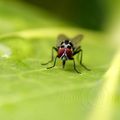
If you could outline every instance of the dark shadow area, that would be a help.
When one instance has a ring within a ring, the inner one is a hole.
[[[106,1],[102,0],[70,0],[59,0],[61,1],[55,0],[22,0],[24,1],[35,5],[40,8],[46,9],[47,10],[58,17],[59,17],[67,21],[69,21],[69,23],[71,23],[79,27],[95,30],[103,30],[103,26],[105,21],[106,15]]]

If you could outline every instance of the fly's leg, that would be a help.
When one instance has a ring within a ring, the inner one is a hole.
[[[69,59],[72,60],[73,60],[73,65],[74,69],[76,72],[81,74],[82,73],[78,71],[76,67],[76,64],[74,58]]]
[[[74,51],[73,55],[77,55],[75,54],[81,53],[80,60],[80,65],[86,69],[86,70],[90,71],[90,69],[85,66],[82,62],[83,56],[83,50],[79,47]]]
[[[85,66],[82,62],[83,56],[83,51],[84,50],[80,49],[79,53],[81,53],[80,60],[80,65],[87,70],[90,71],[90,69]]]
[[[56,56],[54,62],[53,66],[47,68],[47,69],[51,69],[51,68],[55,67],[57,58],[59,56]]]
[[[74,50],[73,55],[73,56],[77,54],[81,51],[80,47],[78,47],[78,48]]]
[[[51,60],[46,63],[40,64],[42,65],[46,65],[50,63],[54,60],[54,49],[57,53],[58,49],[56,47],[52,47],[52,51]]]

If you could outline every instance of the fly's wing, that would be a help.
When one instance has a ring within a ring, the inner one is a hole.
[[[60,34],[59,36],[58,34],[57,41],[56,47],[57,45],[57,47],[60,46],[63,41],[69,39],[66,35],[62,34]]]
[[[80,34],[76,36],[72,39],[71,40],[72,43],[75,49],[79,47],[80,45],[81,40],[83,39],[83,36],[84,35]]]

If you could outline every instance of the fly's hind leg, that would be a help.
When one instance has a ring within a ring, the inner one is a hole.
[[[56,47],[52,47],[52,51],[51,60],[46,63],[40,64],[42,65],[46,65],[52,62],[53,62],[54,58],[54,49],[57,53],[58,49]]]

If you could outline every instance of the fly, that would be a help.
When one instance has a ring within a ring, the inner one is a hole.
[[[83,54],[83,50],[81,48],[80,43],[83,38],[83,36],[84,35],[80,34],[71,39],[66,36],[67,35],[61,34],[60,34],[57,39],[57,42],[56,47],[52,47],[52,53],[51,60],[46,63],[45,63],[41,65],[46,65],[52,62],[53,60],[54,62],[54,64],[50,67],[46,68],[49,69],[55,67],[57,58],[61,59],[62,61],[62,65],[64,69],[65,65],[65,64],[67,60],[71,60],[73,61],[73,65],[74,69],[77,73],[81,73],[81,72],[77,70],[75,61],[74,57],[76,54],[80,54],[81,52],[80,61],[80,65],[85,68],[85,69],[89,71],[90,69],[85,66],[82,62]],[[57,54],[55,58],[54,57],[54,53],[53,55],[54,49],[57,53]]]

